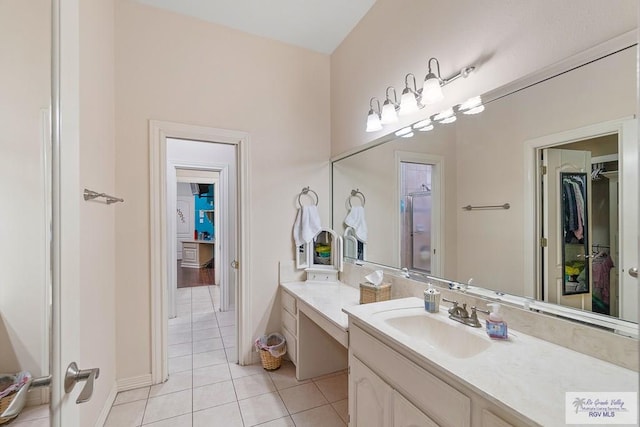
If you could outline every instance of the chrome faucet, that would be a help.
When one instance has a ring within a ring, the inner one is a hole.
[[[477,316],[477,311],[483,312],[483,313],[487,314],[490,312],[483,310],[479,309],[473,305],[471,308],[471,314],[466,310],[467,304],[464,302],[462,306],[459,306],[457,301],[449,300],[443,297],[443,301],[448,302],[452,304],[448,311],[450,320],[451,319],[469,326],[476,327],[481,327],[480,323]]]

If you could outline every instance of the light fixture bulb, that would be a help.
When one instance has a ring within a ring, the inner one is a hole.
[[[366,132],[372,132],[377,131],[382,129],[382,125],[380,120],[380,116],[372,109],[370,109],[368,114],[367,121]]]
[[[426,119],[415,123],[413,126],[413,129],[420,130],[425,127],[427,127],[432,124],[431,120],[430,119]]]
[[[395,132],[395,135],[399,137],[409,137],[413,136],[412,128],[410,127],[405,127]]]
[[[455,121],[456,119],[454,112],[452,108],[443,111],[437,114],[433,117],[433,121],[434,120],[441,123],[451,123]]]
[[[482,112],[485,110],[485,106],[483,105],[479,105],[479,106],[471,108],[471,109],[463,111],[463,114],[470,115],[472,115],[477,114]]]
[[[459,107],[459,111],[470,110],[481,105],[482,105],[482,100],[480,96],[476,96],[469,99],[460,105]]]
[[[410,88],[404,88],[401,98],[400,109],[399,114],[405,116],[403,115],[408,115],[417,112],[419,109],[418,102],[415,94]]]
[[[441,88],[440,81],[433,73],[429,73],[425,78],[422,93],[422,103],[426,105],[431,105],[436,103],[444,99],[444,95]]]
[[[434,129],[434,127],[433,125],[429,125],[418,129],[418,131],[423,132],[425,132],[430,131]]]
[[[398,116],[395,105],[388,100],[386,100],[383,105],[382,109],[381,118],[381,122],[383,125],[390,124],[398,122]]]

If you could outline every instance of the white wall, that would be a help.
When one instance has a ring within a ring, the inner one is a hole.
[[[49,373],[49,308],[47,299],[50,276],[46,262],[49,238],[50,207],[47,202],[49,177],[44,161],[50,161],[48,153],[45,158],[48,123],[42,119],[41,110],[50,108],[50,6],[47,0],[2,0],[0,4],[0,51],[3,55],[0,71],[0,202],[0,372],[16,372],[28,369],[34,376]]]
[[[332,155],[336,155],[411,123],[478,94],[484,93],[637,27],[638,5],[637,0],[620,0],[612,2],[597,0],[572,0],[559,2],[555,0],[520,1],[486,0],[481,1],[469,0],[444,1],[424,0],[378,0],[369,12],[331,56],[331,109]],[[394,127],[368,134],[364,131],[370,97],[376,96],[383,102],[386,86],[393,85],[399,93],[404,87],[404,75],[413,72],[419,82],[427,73],[427,60],[431,57],[438,57],[443,77],[448,76],[473,63],[479,68],[469,78],[454,82],[445,88],[445,101],[431,108],[427,107]]]
[[[279,328],[279,310],[271,310],[276,300],[278,281],[278,260],[293,259],[292,227],[295,217],[295,199],[301,188],[308,185],[319,193],[322,221],[329,224],[329,57],[219,26],[128,1],[117,0],[116,8],[116,192],[127,200],[116,212],[117,266],[117,362],[119,379],[141,376],[150,373],[150,344],[149,205],[149,169],[148,120],[153,119],[249,132],[250,180],[250,252],[252,267],[250,318],[246,319],[254,336]]]

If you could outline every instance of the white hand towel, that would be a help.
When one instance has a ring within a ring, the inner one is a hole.
[[[347,216],[344,221],[345,225],[352,227],[355,231],[356,238],[365,244],[367,240],[367,227],[365,219],[364,208],[361,206],[353,206],[350,210]]]
[[[299,209],[296,218],[293,229],[293,235],[295,243],[297,247],[310,242],[321,230],[321,223],[317,206],[313,205],[308,205]]]

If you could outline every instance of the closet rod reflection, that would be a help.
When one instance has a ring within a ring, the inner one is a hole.
[[[474,210],[485,209],[505,209],[505,210],[510,208],[510,204],[508,203],[504,203],[506,204],[498,205],[486,205],[476,206],[468,205],[461,208],[468,211]]]

